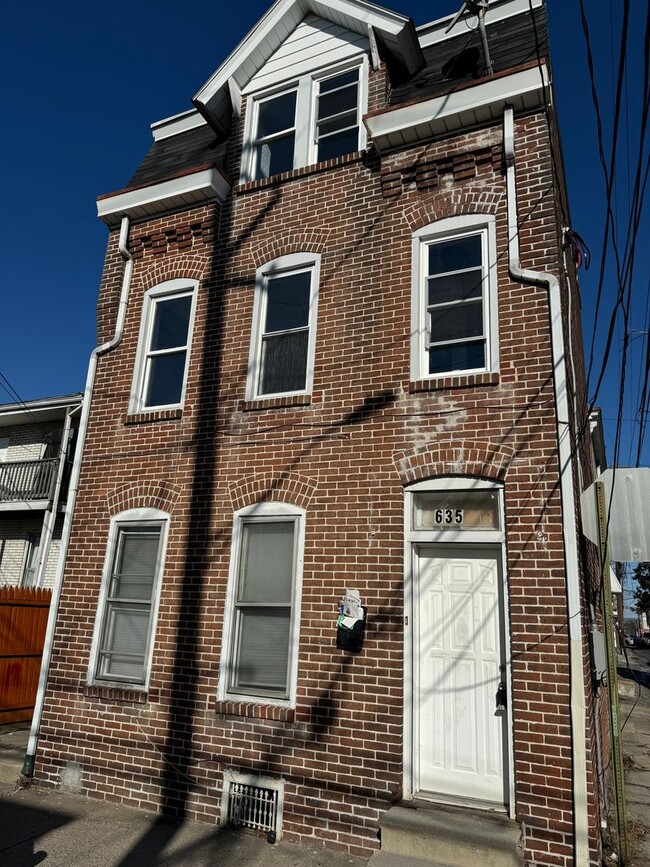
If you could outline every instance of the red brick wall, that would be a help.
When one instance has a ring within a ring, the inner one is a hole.
[[[566,594],[547,292],[508,278],[505,185],[500,163],[501,131],[498,125],[385,158],[345,160],[323,171],[300,170],[283,182],[246,185],[221,210],[206,206],[133,226],[129,235],[135,264],[124,338],[117,349],[100,360],[66,574],[37,764],[37,777],[55,784],[66,761],[82,764],[85,791],[111,800],[216,820],[224,767],[282,776],[286,783],[284,831],[290,839],[314,839],[365,856],[375,847],[378,815],[401,795],[403,737],[403,485],[440,474],[478,475],[503,481],[505,492],[516,809],[531,865],[570,865],[572,848],[571,748]],[[302,505],[307,512],[296,708],[292,710],[216,702],[233,511],[263,498]],[[497,216],[500,367],[498,375],[450,378],[442,386],[409,383],[411,233],[436,219],[466,212]],[[135,505],[162,507],[172,515],[149,694],[85,686],[110,516]],[[271,258],[295,251],[321,253],[314,393],[303,405],[272,399],[258,409],[244,403],[256,267]],[[149,287],[176,276],[200,279],[188,388],[182,415],[127,417],[143,294]],[[543,116],[519,118],[516,129],[522,264],[560,275],[549,141]],[[355,658],[335,649],[336,604],[346,586],[358,588],[370,611],[364,651]],[[102,341],[112,335],[122,270],[113,232],[101,287],[98,326]],[[383,92],[378,75],[372,93]]]

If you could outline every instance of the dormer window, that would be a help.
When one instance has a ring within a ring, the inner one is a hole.
[[[361,150],[365,145],[365,133],[361,117],[366,108],[367,61],[363,57],[356,65],[304,76],[279,92],[252,95],[249,103],[248,134],[245,139],[251,144],[244,151],[242,162],[242,181],[257,180]]]

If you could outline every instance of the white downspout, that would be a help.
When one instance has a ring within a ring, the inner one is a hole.
[[[64,573],[86,437],[98,358],[117,347],[122,339],[128,302],[133,265],[132,257],[127,247],[129,228],[129,220],[126,216],[122,218],[119,240],[119,250],[125,261],[125,266],[115,330],[113,336],[109,341],[97,346],[91,353],[85,387],[75,455],[70,481],[60,550],[46,630],[39,680],[27,751],[21,772],[25,776],[33,776],[36,752],[40,731],[46,687],[51,659],[55,626],[61,594]]]
[[[49,510],[45,513],[39,545],[39,556],[34,585],[39,588],[43,587],[53,533],[57,515],[63,477],[69,446],[69,438],[72,415],[77,411],[78,407],[72,408],[67,406],[63,432],[61,440],[62,447],[60,451],[55,488]]]
[[[566,364],[559,280],[552,274],[521,268],[517,214],[514,140],[514,116],[512,107],[506,107],[504,114],[504,155],[506,167],[509,271],[515,280],[545,287],[548,291],[551,326],[551,342],[557,416],[558,451],[559,455],[567,597],[570,659],[571,726],[573,751],[574,851],[575,867],[586,867],[589,863],[587,784],[586,698],[583,671],[583,651],[578,539],[575,520],[576,508],[573,479],[572,447],[570,430]]]

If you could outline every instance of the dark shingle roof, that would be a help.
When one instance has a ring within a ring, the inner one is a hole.
[[[223,167],[225,159],[226,147],[225,143],[219,144],[214,131],[205,124],[177,135],[161,139],[153,144],[129,183],[129,187],[151,184],[164,179],[203,165],[216,163]]]
[[[426,66],[406,83],[393,89],[390,100],[390,105],[446,92],[455,86],[486,75],[483,47],[478,29],[470,31],[462,21],[456,24],[448,39],[424,49]],[[486,29],[491,61],[495,73],[535,60],[548,54],[548,42],[546,8],[542,6],[530,12],[511,17],[488,25]]]
[[[390,99],[390,105],[447,92],[457,85],[485,75],[485,62],[478,28],[470,32],[462,21],[457,23],[449,38],[423,50],[427,65],[407,82],[393,88]],[[154,143],[130,181],[128,187],[149,185],[205,165],[216,164],[224,169],[226,158],[227,142],[219,142],[213,130],[205,124],[177,135],[162,139]],[[548,54],[546,10],[544,6],[488,25],[487,30],[490,53],[495,73],[515,67]]]

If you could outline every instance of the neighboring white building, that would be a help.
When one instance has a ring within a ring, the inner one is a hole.
[[[75,394],[61,397],[34,400],[25,403],[0,405],[0,586],[23,586],[52,587],[59,553],[63,516],[65,512],[68,476],[73,454],[82,395]]]

